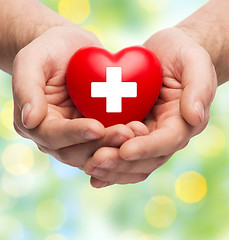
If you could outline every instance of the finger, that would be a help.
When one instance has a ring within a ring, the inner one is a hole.
[[[42,67],[43,63],[41,63],[39,58],[33,58],[32,53],[28,53],[24,51],[20,51],[15,59],[13,67],[13,90],[14,100],[18,106],[20,110],[20,116],[22,122],[26,128],[31,129],[37,127],[45,117],[47,113],[47,103],[44,92],[44,88],[46,80],[44,74]]]
[[[184,52],[185,51],[181,52],[182,66],[183,70],[182,75],[182,88],[183,88],[180,105],[182,115],[187,122],[193,126],[196,126],[202,122],[205,118],[205,114],[208,110],[210,105],[213,100],[215,93],[217,85],[217,81],[215,72],[214,67],[209,56],[208,55],[205,50],[195,48],[189,49],[188,53]]]
[[[116,125],[106,128],[106,133],[104,137],[96,142],[96,149],[98,149],[104,146],[116,147],[120,147],[122,143],[134,137],[134,134],[132,130],[128,127],[122,124],[117,124],[119,125]]]
[[[124,161],[119,157],[119,149],[110,147],[103,147],[99,149],[98,149],[91,158],[88,159],[84,166],[84,172],[89,175],[93,175],[98,177],[98,173],[100,177],[101,175],[102,174],[106,172],[102,170],[112,170],[117,171],[119,164],[124,165],[125,165],[127,169],[130,165],[130,162]]]
[[[113,174],[108,173],[108,175],[111,177],[105,181],[101,179],[98,179],[94,177],[91,177],[90,184],[91,182],[92,187],[96,188],[100,188],[108,186],[115,184],[133,184],[138,183],[145,180],[150,175],[146,174],[133,174],[123,173],[125,174],[119,173],[111,173]]]
[[[99,122],[93,119],[82,118],[72,119],[72,120],[61,118],[57,118],[54,116],[52,116],[51,109],[49,114],[37,128],[29,130],[25,128],[17,118],[17,114],[15,113],[15,124],[18,129],[22,132],[24,136],[26,136],[38,144],[43,146],[54,150],[66,147],[73,145],[87,142],[102,138],[105,134],[105,129],[103,125]],[[15,112],[17,113],[17,108],[15,108]]]
[[[134,121],[127,124],[127,126],[132,130],[135,135],[135,137],[138,136],[143,136],[149,134],[149,131],[145,124],[141,123],[143,122],[136,121]]]
[[[51,149],[55,150],[66,147],[91,141],[102,138],[105,134],[105,129],[101,123],[93,119],[80,118],[78,119],[69,120],[65,119],[59,119],[43,121],[39,127],[31,131],[30,134],[33,140],[37,143]]]
[[[118,147],[133,136],[133,133],[127,126],[123,125],[115,125],[117,126],[113,126],[106,129],[106,133],[104,137],[102,139],[86,143],[73,145],[69,147],[61,148],[57,150],[50,149],[43,146],[41,147],[42,151],[49,154],[53,156],[60,161],[72,166],[78,167],[80,166],[84,166],[84,165],[88,158],[90,158],[94,153],[97,149],[103,146],[107,146]]]
[[[165,120],[164,126],[148,134],[150,135],[137,137],[129,140],[122,145],[120,149],[120,157],[125,160],[134,161],[140,159],[147,159],[164,156],[170,155],[184,147],[186,145],[193,133],[193,128],[186,123],[186,122],[181,119],[175,119],[171,119]]]
[[[135,161],[129,162],[131,161],[126,161],[120,158],[119,155],[119,149],[115,148],[107,147],[103,147],[96,151],[94,155],[90,158],[88,160],[84,166],[84,170],[88,175],[92,175],[96,177],[101,177],[102,173],[103,174],[105,175],[105,171],[110,171],[122,173],[151,173],[158,168],[167,162],[169,158],[171,158],[172,154],[164,157],[159,157],[143,160],[144,159],[139,159]],[[95,174],[100,174],[98,175]]]

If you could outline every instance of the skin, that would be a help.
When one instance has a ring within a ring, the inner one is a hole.
[[[93,34],[78,27],[47,8],[35,0],[6,1],[0,0],[0,33],[0,68],[13,75],[13,91],[15,108],[14,115],[14,123],[16,131],[22,136],[33,140],[38,146],[41,151],[52,155],[62,162],[84,170],[88,174],[92,176],[91,181],[92,186],[99,188],[114,184],[136,183],[144,180],[156,169],[167,161],[177,151],[186,146],[191,137],[199,133],[206,127],[209,117],[209,109],[215,94],[216,87],[226,81],[229,71],[227,65],[229,44],[227,31],[229,24],[226,16],[229,5],[226,0],[212,0],[197,12],[173,28],[162,31],[152,36],[144,45],[156,53],[161,63],[163,70],[163,87],[159,99],[143,123],[133,122],[126,125],[118,125],[105,129],[102,124],[92,119],[83,118],[70,100],[65,84],[65,74],[67,64],[72,54],[80,47],[91,45],[101,46],[100,42]]]
[[[82,116],[71,101],[65,83],[65,75],[67,64],[73,52],[87,43],[91,44],[92,39],[96,42],[88,33],[74,27],[56,27],[48,30],[33,41],[18,53],[14,63],[13,79],[14,107],[14,123],[16,131],[22,136],[33,140],[38,146],[41,151],[49,154],[61,161],[72,166],[82,168],[86,160],[99,148],[103,146],[109,146],[118,147],[125,141],[134,136],[134,133],[127,126],[119,125],[105,129],[102,124],[95,120],[82,118]],[[55,49],[59,49],[58,53]],[[40,49],[38,54],[37,49]],[[26,65],[26,72],[24,67]]]
[[[149,135],[136,137],[127,141],[118,149],[107,147],[99,149],[85,165],[84,170],[90,175],[90,170],[96,167],[103,170],[104,175],[99,177],[93,176],[90,183],[95,187],[101,187],[118,183],[123,185],[135,180],[128,177],[125,173],[141,173],[146,178],[156,169],[168,161],[174,153],[186,146],[191,138],[201,132],[207,125],[209,118],[209,109],[215,93],[217,84],[216,74],[209,54],[205,50],[182,31],[176,28],[171,28],[158,33],[151,37],[144,45],[151,49],[158,57],[161,63],[163,70],[163,86],[158,101],[149,114],[144,122],[149,131]],[[133,123],[128,125],[131,129],[135,123]],[[201,78],[201,84],[199,83]]]
[[[156,169],[162,165],[177,151],[185,147],[191,138],[201,132],[207,125],[209,118],[209,109],[215,94],[217,87],[227,81],[229,77],[228,59],[229,57],[229,20],[228,16],[229,2],[226,0],[212,0],[205,5],[192,15],[180,23],[175,27],[167,29],[155,34],[143,44],[156,53],[161,63],[163,70],[163,87],[159,98],[156,105],[151,111],[144,122],[150,132],[149,135],[136,137],[127,141],[118,149],[107,147],[99,149],[87,162],[84,168],[85,172],[90,174],[92,169],[98,168],[103,171],[100,176],[92,175],[91,182],[92,186],[99,188],[118,183],[125,184],[135,181],[127,173],[140,173],[146,178]],[[131,129],[134,123],[128,125]]]
[[[22,0],[18,1],[8,0],[0,0],[0,54],[0,68],[13,76],[12,82],[14,102],[14,125],[15,129],[21,136],[33,140],[37,145],[40,150],[53,156],[64,163],[82,169],[87,159],[93,155],[95,151],[102,147],[119,147],[123,143],[134,136],[134,131],[124,125],[118,125],[105,129],[103,125],[97,121],[92,119],[85,119],[73,105],[71,101],[66,88],[65,79],[66,68],[70,58],[76,50],[82,47],[92,45],[101,46],[100,42],[95,35],[90,32],[84,30],[52,11],[37,1],[33,0]],[[141,134],[149,133],[143,124],[138,124],[135,129]]]

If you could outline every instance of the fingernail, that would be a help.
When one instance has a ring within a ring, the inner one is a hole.
[[[83,137],[87,140],[94,140],[100,138],[100,136],[96,133],[90,130],[86,130],[84,131],[83,132]]]
[[[101,177],[105,176],[106,172],[106,171],[103,170],[98,168],[96,168],[91,172],[88,174],[91,175],[95,177]]]
[[[194,108],[197,112],[199,116],[200,120],[200,122],[202,122],[204,118],[204,107],[201,101],[199,101],[194,104]]]
[[[98,182],[94,184],[93,183],[93,187],[98,188],[103,188],[109,185],[109,183],[105,182]]]
[[[28,118],[30,111],[31,113],[32,107],[30,103],[26,103],[23,108],[22,110],[21,119],[22,122],[25,128],[26,127],[27,129]]]

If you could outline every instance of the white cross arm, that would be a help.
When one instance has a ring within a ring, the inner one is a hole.
[[[106,70],[106,82],[92,82],[91,85],[91,97],[105,97],[106,99],[106,112],[122,112],[122,98],[125,97],[137,97],[137,83],[135,82],[122,82],[122,68],[120,67],[107,67]]]

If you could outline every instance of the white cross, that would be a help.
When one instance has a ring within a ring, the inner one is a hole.
[[[120,67],[107,67],[106,70],[106,82],[92,82],[91,85],[91,97],[95,98],[100,97],[105,97],[106,99],[106,112],[113,113],[123,112],[122,111],[122,98],[125,97],[137,97],[137,83],[135,82],[122,82],[122,68]]]

